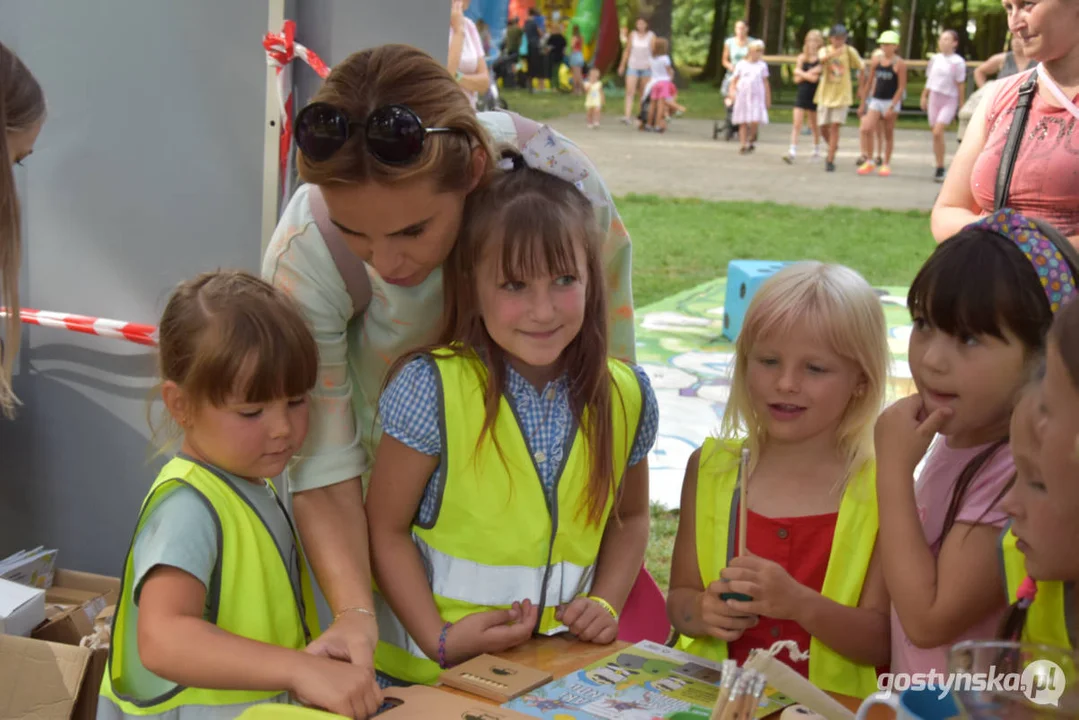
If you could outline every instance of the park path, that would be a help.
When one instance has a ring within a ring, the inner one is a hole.
[[[598,167],[613,195],[633,193],[675,197],[692,197],[710,200],[752,200],[820,207],[835,205],[869,209],[930,210],[941,186],[934,182],[930,133],[923,131],[898,129],[890,177],[857,176],[854,163],[859,152],[856,128],[842,128],[836,173],[825,173],[823,163],[809,160],[813,138],[803,136],[799,144],[800,155],[795,166],[788,166],[781,159],[789,144],[789,123],[762,126],[755,153],[745,156],[738,155],[738,141],[712,140],[713,123],[709,120],[675,119],[665,134],[645,133],[621,124],[618,117],[607,113],[599,130],[588,130],[583,113],[549,121],[552,126],[578,144]],[[952,133],[948,139],[949,161],[957,146]]]

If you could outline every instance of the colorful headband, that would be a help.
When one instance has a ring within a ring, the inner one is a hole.
[[[1007,208],[995,212],[969,225],[968,227],[985,229],[995,233],[1014,243],[1030,261],[1040,280],[1052,312],[1056,313],[1062,305],[1078,296],[1073,268],[1057,244],[1031,219],[1013,210]]]

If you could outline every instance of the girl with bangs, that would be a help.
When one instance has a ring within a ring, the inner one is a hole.
[[[1068,262],[1058,249],[1068,243],[1052,228],[1005,209],[967,227],[937,248],[916,276],[907,299],[914,325],[909,344],[909,362],[917,393],[894,404],[881,415],[876,428],[881,557],[891,599],[892,673],[948,672],[948,648],[959,640],[993,638],[1005,608],[999,538],[1007,519],[999,502],[1016,474],[1009,442],[1009,421],[1033,359],[1041,354],[1054,313],[1075,290]],[[915,470],[925,455],[924,465],[915,483]]]
[[[806,262],[788,266],[764,283],[751,301],[737,344],[730,395],[719,438],[707,440],[690,458],[683,485],[680,520],[673,557],[667,615],[681,636],[676,647],[716,661],[731,659],[743,663],[753,649],[767,649],[778,641],[793,641],[808,658],[780,657],[821,689],[860,698],[877,691],[876,666],[885,665],[888,653],[888,603],[874,553],[877,530],[872,428],[884,398],[889,355],[883,309],[875,292],[860,275],[843,266]],[[745,555],[738,555],[735,540],[742,531],[740,518],[745,518]],[[748,452],[747,477],[741,477],[742,452]],[[746,509],[739,508],[742,482],[746,492]]]
[[[270,478],[280,475],[304,441],[308,426],[308,395],[316,382],[318,359],[315,341],[298,310],[288,298],[268,284],[244,272],[214,272],[181,284],[170,298],[159,324],[159,362],[161,394],[180,451],[163,467],[143,503],[125,566],[107,666],[101,686],[97,718],[155,717],[184,718],[235,717],[254,704],[298,701],[355,719],[376,712],[382,698],[372,671],[339,661],[324,643],[314,639],[320,627],[301,542]]]
[[[499,653],[538,634],[550,635],[567,630],[585,642],[610,643],[618,636],[618,617],[642,565],[649,525],[647,456],[656,436],[659,408],[644,371],[609,357],[605,281],[601,258],[603,240],[589,197],[551,170],[549,162],[511,155],[513,169],[499,173],[469,197],[462,230],[444,268],[444,325],[438,342],[398,361],[379,403],[384,435],[378,448],[367,501],[380,638],[375,657],[381,683],[434,683],[443,669],[483,653]],[[552,134],[552,161],[563,156]]]

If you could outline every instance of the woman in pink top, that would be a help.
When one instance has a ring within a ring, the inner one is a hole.
[[[973,224],[939,246],[915,277],[907,300],[914,324],[909,346],[910,368],[918,393],[897,402],[880,415],[875,429],[879,518],[878,548],[892,605],[892,673],[948,672],[948,648],[963,639],[992,638],[1007,606],[998,558],[998,538],[1007,518],[998,504],[1014,477],[1014,464],[1008,442],[1009,422],[1015,399],[1028,378],[1030,362],[1041,353],[1054,310],[1075,292],[1074,279],[1054,245],[1030,219],[1006,209]],[[928,449],[925,465],[916,483],[913,474]]]
[[[1028,215],[1047,220],[1079,244],[1079,109],[1074,105],[1079,97],[1079,3],[1072,0],[1002,0],[1012,34],[1022,37],[1027,55],[1042,67],[1004,79],[989,89],[971,120],[932,212],[932,232],[937,242],[942,242],[967,224],[993,210],[994,188],[1001,155],[1018,97],[1018,87],[1036,71],[1038,75],[1037,89],[1013,172],[1008,205]]]

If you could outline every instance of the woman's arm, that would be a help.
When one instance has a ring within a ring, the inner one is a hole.
[[[721,63],[725,69],[729,72],[733,71],[734,66],[730,58],[730,47],[728,42],[724,42]]]
[[[282,217],[263,259],[262,277],[288,295],[297,304],[311,328],[319,350],[319,378],[311,397],[311,429],[296,462],[287,469],[297,527],[316,579],[334,615],[349,607],[373,609],[369,555],[361,476],[368,464],[352,404],[357,393],[348,372],[350,350],[346,331],[353,312],[352,299],[315,225],[300,214]],[[319,639],[320,644],[340,641],[345,645],[353,663],[371,665],[378,634],[374,619],[357,612],[346,612]]]
[[[591,593],[605,599],[620,613],[636,580],[643,562],[648,542],[650,525],[649,502],[648,462],[647,458],[626,470],[617,506],[617,517],[612,511],[606,526],[596,563],[596,574]]]
[[[990,76],[994,76],[999,73],[1003,65],[1006,53],[999,53],[992,56],[978,66],[974,71],[974,77],[977,88],[983,87],[989,81]]]
[[[620,75],[624,75],[628,65],[628,59],[631,51],[633,39],[636,31],[632,31],[627,37],[627,39],[619,66],[619,70],[618,71]]]
[[[996,90],[991,87],[979,103],[964,134],[964,139],[952,161],[950,168],[931,213],[931,230],[936,243],[942,243],[979,217],[980,210],[971,190],[971,176],[975,164],[987,141],[987,114],[995,101]]]

